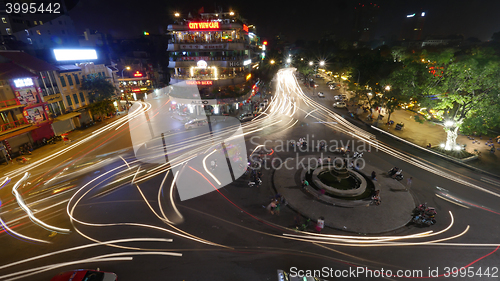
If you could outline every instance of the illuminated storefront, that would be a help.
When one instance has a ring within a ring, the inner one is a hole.
[[[169,68],[174,69],[171,84],[192,80],[200,87],[217,87],[242,84],[250,71],[252,63],[249,44],[248,25],[238,21],[233,13],[221,13],[215,14],[203,13],[200,18],[187,21],[182,21],[167,27],[172,38],[168,46],[169,56]]]

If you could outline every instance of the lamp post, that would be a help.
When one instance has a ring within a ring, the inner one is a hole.
[[[122,82],[124,82],[124,78],[123,73],[124,70],[129,70],[132,69],[128,66],[124,68],[124,69],[123,68],[121,72]],[[127,98],[128,93],[124,91],[125,97],[126,105],[127,113],[128,111],[128,96]]]

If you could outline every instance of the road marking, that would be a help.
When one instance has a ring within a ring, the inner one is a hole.
[[[482,176],[480,180],[484,182],[486,182],[492,184],[496,186],[500,186],[500,182],[487,178],[483,177]]]
[[[441,196],[437,194],[434,194],[438,197],[444,200],[457,205],[465,208],[470,209],[470,207],[460,204],[451,200]]]

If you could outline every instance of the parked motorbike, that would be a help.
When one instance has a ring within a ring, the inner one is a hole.
[[[412,217],[412,222],[420,226],[430,226],[436,223],[435,217],[437,214],[435,208],[427,206],[427,203],[423,203],[416,207],[415,208],[412,213],[413,219]]]
[[[393,178],[399,181],[403,179],[404,178],[402,174],[402,169],[400,169],[396,167],[395,167],[388,171],[388,175],[392,178]]]

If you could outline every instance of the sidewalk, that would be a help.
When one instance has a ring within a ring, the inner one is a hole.
[[[273,183],[277,193],[283,195],[290,207],[314,222],[321,216],[325,218],[325,225],[331,228],[353,232],[374,234],[387,232],[404,226],[411,220],[411,213],[416,205],[412,196],[405,188],[402,183],[386,176],[386,172],[368,164],[360,171],[368,175],[374,170],[377,174],[377,181],[374,181],[376,190],[380,190],[380,194],[382,203],[378,206],[370,204],[370,200],[357,200],[362,202],[353,202],[351,208],[335,206],[318,201],[316,195],[307,192],[301,188],[301,180],[302,169],[286,169],[284,168],[278,169],[274,172]],[[317,155],[311,155],[307,157],[317,158]]]
[[[127,115],[125,112],[120,112],[120,115],[116,115],[113,117],[97,123],[90,127],[82,130],[80,129],[76,129],[68,133],[68,138],[72,141],[67,144],[71,144],[85,137],[94,131],[106,125],[106,124],[116,120]],[[29,163],[33,163],[48,156],[53,154],[54,152],[64,148],[68,145],[62,141],[58,141],[54,144],[47,144],[43,146],[33,150],[31,155],[22,155],[26,158],[29,159]],[[0,165],[0,173],[4,174],[19,168],[25,165],[29,165],[28,163],[22,164],[18,163],[15,159],[22,157],[20,156],[13,158],[13,163],[6,164]]]
[[[425,149],[429,142],[432,146],[436,146],[446,141],[446,133],[441,125],[426,121],[422,123],[417,122],[413,119],[416,113],[406,110],[397,110],[391,115],[391,119],[396,123],[390,126],[386,125],[387,121],[387,113],[381,122],[379,119],[377,126],[377,121],[378,113],[373,114],[375,117],[373,121],[367,121],[366,118],[370,113],[362,113],[357,116],[361,121],[367,124],[373,125],[384,131],[413,143]],[[457,138],[457,143],[466,145],[466,152],[473,153],[476,148],[481,153],[481,157],[475,160],[466,163],[476,168],[495,174],[500,175],[500,158],[498,157],[500,151],[496,150],[496,153],[490,153],[491,146],[484,145],[490,138],[482,137],[473,137],[480,143],[475,143],[466,136],[460,134]],[[395,124],[404,122],[404,130],[395,130]],[[356,112],[356,106],[349,106],[349,112]],[[495,148],[499,148],[500,144],[495,144]]]

